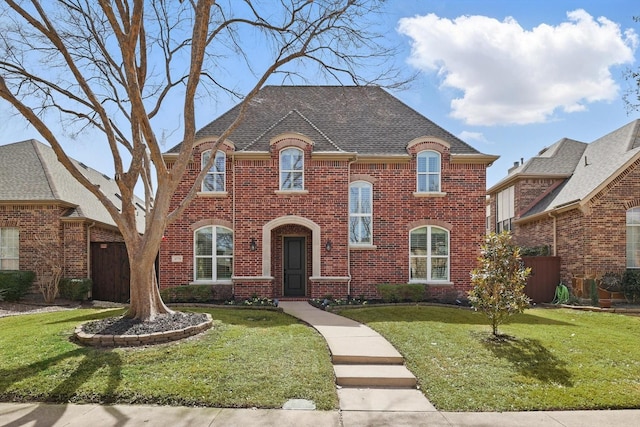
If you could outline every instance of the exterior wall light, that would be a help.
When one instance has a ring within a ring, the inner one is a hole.
[[[327,240],[325,246],[326,251],[329,252],[332,250],[332,242],[331,240]]]
[[[256,240],[255,238],[251,238],[250,243],[250,251],[256,251],[257,249],[257,245]]]

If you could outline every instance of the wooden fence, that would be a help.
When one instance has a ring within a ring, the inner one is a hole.
[[[556,256],[530,256],[522,257],[525,266],[531,268],[531,274],[527,281],[525,292],[534,303],[549,303],[553,301],[556,287],[560,282],[560,257]]]

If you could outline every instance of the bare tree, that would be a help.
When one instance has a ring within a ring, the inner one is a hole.
[[[361,77],[364,64],[371,70],[387,70],[391,52],[370,29],[381,0],[285,0],[275,1],[153,0],[5,0],[0,15],[0,97],[9,102],[50,144],[60,161],[74,177],[95,195],[107,209],[124,237],[131,267],[131,289],[129,317],[147,320],[158,314],[170,312],[160,298],[154,272],[154,262],[166,225],[178,217],[197,192],[205,175],[215,160],[214,156],[204,165],[191,190],[176,210],[170,212],[170,201],[189,162],[196,132],[195,103],[199,97],[215,98],[221,93],[231,94],[241,101],[240,114],[218,140],[218,144],[225,140],[242,120],[248,103],[272,75],[279,74],[284,82],[304,77],[296,72],[300,63],[338,82],[346,81],[352,84],[391,82],[397,77],[386,72],[366,80]],[[108,144],[113,160],[115,179],[122,196],[121,206],[116,206],[72,164],[54,128],[62,120],[70,129],[97,129],[102,137],[97,143]],[[168,169],[163,160],[160,143],[164,132],[153,125],[169,103],[175,107],[177,98],[182,120],[181,150],[172,168]],[[139,182],[144,186],[146,207],[145,232],[140,236],[136,227],[134,189]],[[239,63],[243,70],[241,86],[235,68]],[[260,46],[252,55],[249,48]]]
[[[34,255],[36,262],[35,272],[37,285],[46,303],[53,303],[58,294],[59,288],[59,284],[63,271],[60,252],[60,242],[58,237],[55,232],[46,232],[44,233],[36,233],[34,236]]]

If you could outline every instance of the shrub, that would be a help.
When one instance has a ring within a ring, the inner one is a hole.
[[[92,280],[89,278],[64,278],[60,280],[59,289],[59,293],[61,297],[70,300],[81,301],[86,299],[90,290],[92,289]]]
[[[549,256],[551,253],[550,247],[547,245],[531,247],[520,247],[520,255],[524,257],[525,256],[533,256],[531,257],[540,256]]]
[[[613,292],[619,292],[623,289],[621,289],[622,278],[620,274],[612,272],[605,272],[599,280],[599,287],[608,291]]]
[[[418,302],[424,300],[425,292],[425,285],[421,284],[378,284],[376,287],[384,303],[385,302]]]
[[[35,278],[35,273],[32,271],[0,271],[0,290],[4,290],[4,299],[7,301],[19,301],[22,297],[28,293],[32,286]]]
[[[212,285],[183,285],[185,286],[180,286],[162,289],[160,292],[163,301],[167,303],[187,302],[204,303],[213,301],[213,289]]]
[[[621,288],[626,298],[629,302],[636,303],[640,302],[640,270],[628,269],[623,275],[622,279]]]
[[[512,235],[506,231],[499,234],[492,233],[486,236],[481,249],[481,255],[478,259],[478,266],[471,273],[471,280],[474,287],[469,293],[469,300],[474,309],[483,312],[489,319],[494,337],[498,335],[498,325],[502,324],[509,316],[522,312],[529,306],[529,299],[524,292],[526,280],[532,270],[524,267],[520,255],[520,249],[511,243]]]

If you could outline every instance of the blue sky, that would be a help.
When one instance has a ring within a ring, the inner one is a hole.
[[[627,68],[638,68],[638,46],[640,42],[640,23],[634,22],[633,15],[640,15],[636,0],[547,1],[537,0],[478,0],[420,1],[396,0],[388,2],[380,23],[390,43],[400,46],[395,63],[418,76],[407,89],[391,92],[414,109],[484,153],[501,156],[487,172],[487,185],[492,186],[506,175],[507,169],[522,158],[526,160],[563,137],[590,142],[639,117],[639,112],[627,113],[621,96],[629,84],[622,75]],[[63,136],[62,140],[71,156],[105,173],[112,173],[113,167],[105,158],[108,153],[91,142],[85,135],[75,139]],[[43,139],[19,118],[14,117],[6,104],[0,103],[0,145],[31,138]],[[202,101],[198,106],[198,127],[202,127],[232,106],[235,101],[223,98],[213,102]],[[166,149],[179,142],[181,131],[168,132]],[[306,84],[323,84],[309,76]],[[179,115],[179,112],[166,111],[165,116]]]

